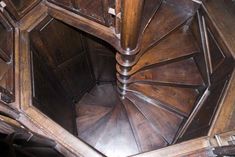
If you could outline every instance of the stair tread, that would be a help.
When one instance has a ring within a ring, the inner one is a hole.
[[[170,145],[171,144],[183,120],[183,117],[176,114],[165,109],[161,107],[146,101],[138,96],[137,95],[137,94],[127,92],[126,96],[143,114],[159,132],[167,141]]]
[[[145,30],[143,37],[141,46],[141,50],[142,52],[154,44],[162,38],[168,34],[173,30],[184,23],[186,20],[192,16],[191,14],[173,5],[170,4],[172,3],[165,1],[167,2],[163,2],[157,13],[154,16],[148,26]]]
[[[167,146],[167,142],[164,139],[154,128],[151,124],[134,105],[133,103],[126,99],[124,99],[123,102],[124,105],[128,115],[129,120],[131,124],[139,149],[143,152],[149,151],[161,148],[165,146]]]
[[[144,4],[144,6],[142,16],[141,27],[141,31],[145,31],[144,30],[147,26],[156,12],[159,8],[160,7],[163,0],[146,0]]]
[[[102,136],[99,139],[95,147],[97,149],[102,152],[107,156],[113,156],[114,154],[118,154],[118,156],[127,156],[139,153],[139,152],[132,130],[131,132],[131,127],[128,119],[126,114],[123,109],[121,102],[117,104],[116,105],[108,122],[106,126],[103,130]],[[122,150],[121,152],[119,151]]]
[[[142,68],[155,64],[164,62],[172,60],[178,58],[186,56],[189,56],[198,52],[199,52],[199,49],[193,36],[190,30],[185,31],[183,26],[181,28],[171,34],[160,42],[158,44],[147,51],[141,56],[138,62],[134,65],[129,73],[129,74],[133,74],[134,73]]]
[[[79,104],[97,105],[104,106],[112,107],[118,100],[118,98],[116,95],[114,98],[113,93],[117,91],[116,90],[114,86],[109,84],[106,84],[102,85],[98,85],[94,88],[88,93],[84,96],[83,97],[79,102]],[[104,99],[104,96],[108,98],[110,99]]]
[[[98,120],[90,127],[85,131],[81,134],[79,135],[78,133],[78,137],[83,140],[90,145],[94,147],[97,143],[99,138],[100,138],[103,133],[104,129],[106,126],[108,121],[112,114],[112,112],[109,112],[100,119]]]
[[[162,102],[162,104],[165,104],[170,107],[174,109],[175,108],[181,112],[182,112],[187,116],[189,115],[193,108],[199,94],[197,90],[192,88],[185,88],[168,86],[154,85],[145,84],[139,83],[135,83],[128,86],[128,90],[138,92],[152,99]]]
[[[77,108],[77,119],[76,117],[78,135],[80,135],[85,132],[90,128],[97,124],[99,120],[100,120],[104,117],[110,112],[111,112],[112,108],[108,107],[99,106],[95,105],[79,105]]]
[[[131,76],[129,82],[156,82],[173,84],[180,85],[184,85],[199,86],[203,85],[203,81],[202,76],[201,76],[196,64],[195,64],[194,60],[190,58],[191,59],[184,60],[177,62],[164,65],[155,67],[151,67],[150,69],[143,70]]]

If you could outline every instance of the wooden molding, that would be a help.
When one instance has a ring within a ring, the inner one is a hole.
[[[235,114],[235,96],[234,98],[235,92],[235,71],[233,71],[230,81],[228,85],[227,89],[224,94],[224,97],[221,102],[218,109],[212,124],[212,126],[209,132],[209,135],[212,136],[216,134],[228,131],[235,129],[234,123],[234,118],[233,118]]]
[[[191,140],[177,144],[163,148],[158,150],[145,153],[133,156],[134,157],[170,157],[181,156],[185,155],[185,156],[190,154],[197,150],[208,148],[212,147],[211,146],[210,142],[208,137],[202,137],[197,139]]]

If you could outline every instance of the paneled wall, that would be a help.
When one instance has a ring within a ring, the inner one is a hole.
[[[108,11],[109,7],[113,7],[114,9],[115,1],[116,0],[49,0],[49,1],[58,5],[62,7],[77,13],[90,19],[105,25],[109,26],[113,24],[113,18],[109,15]]]
[[[13,44],[13,29],[12,27],[5,17],[0,12],[0,101],[4,101],[5,103],[9,103],[14,101],[14,69],[13,64],[14,66],[13,59]]]
[[[49,17],[41,23],[38,27],[31,32],[31,37],[32,45],[42,58],[45,62],[45,65],[52,69],[54,75],[58,81],[59,81],[69,97],[73,100],[75,100],[85,93],[94,83],[94,79],[91,67],[89,61],[87,50],[86,50],[83,37],[79,31],[63,23],[52,18]]]
[[[61,22],[50,17],[48,17],[41,23],[30,33],[32,64],[34,95],[34,106],[35,106],[58,123],[71,132],[75,133],[74,125],[75,117],[74,101],[76,101],[95,84],[95,80],[89,59],[88,53],[84,42],[84,38],[81,32]]]
[[[200,9],[197,16],[195,16],[192,22],[192,26],[193,32],[198,41],[198,44],[201,45],[201,49],[202,53],[196,57],[196,61],[198,65],[202,75],[206,83],[208,90],[204,93],[205,99],[202,99],[202,102],[196,114],[193,118],[188,127],[183,135],[178,141],[183,141],[194,138],[207,135],[209,130],[212,125],[215,114],[223,97],[226,88],[235,64],[234,59],[233,59],[224,42],[215,27],[213,23],[209,17],[203,9]]]
[[[4,1],[6,4],[6,8],[7,10],[11,15],[14,19],[18,20],[20,19],[26,14],[37,4],[42,0],[4,0]]]
[[[108,44],[101,40],[91,36],[87,35],[86,36],[87,45],[91,59],[92,64],[97,84],[98,83],[111,82],[115,82],[116,80],[116,66],[115,54],[116,52],[114,48],[113,48]]]

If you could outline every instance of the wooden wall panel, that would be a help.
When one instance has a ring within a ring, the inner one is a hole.
[[[10,62],[12,54],[13,54],[13,29],[12,27],[8,22],[4,16],[0,13],[0,58],[7,62]]]
[[[196,61],[199,66],[199,68],[204,77],[207,77],[208,83],[207,82],[208,90],[207,97],[201,105],[201,108],[196,113],[188,127],[183,135],[178,141],[184,141],[189,139],[207,135],[212,124],[216,111],[225,91],[227,83],[234,68],[235,62],[227,46],[227,45],[220,34],[216,28],[217,23],[213,23],[203,8],[199,10],[198,18],[196,16],[192,23],[192,28],[195,36],[198,40],[198,42],[201,46],[201,49],[204,53],[196,57]],[[201,37],[197,36],[200,33],[201,33]],[[200,32],[198,31],[201,26]],[[206,69],[202,68],[206,66]]]
[[[89,63],[88,54],[84,48],[84,45],[81,33],[73,28],[63,23],[51,18],[48,18],[38,26],[31,34],[31,40],[33,41],[35,48],[40,54],[43,59],[48,66],[53,69],[53,72],[58,80],[62,85],[68,96],[72,99],[76,100],[88,90],[91,88],[94,82],[92,70]]]
[[[13,64],[14,66],[13,59],[13,52],[14,48],[13,47],[14,43],[13,36],[13,29],[4,16],[0,13],[0,91],[1,95],[0,100],[4,101],[5,103],[9,103],[14,101],[14,69]]]
[[[116,78],[116,65],[115,54],[116,52],[114,48],[113,48],[108,44],[103,41],[93,37],[87,35],[86,37],[87,45],[91,59],[95,76],[96,80],[98,83],[105,82],[115,82]]]
[[[90,63],[87,55],[86,52],[83,53],[75,57],[68,61],[64,64],[58,67],[55,71],[56,77],[57,75],[62,84],[65,89],[66,92],[69,93],[71,98],[75,101],[76,101],[86,92],[93,86],[95,82],[94,79],[93,74],[91,71]]]
[[[63,88],[59,82],[55,78],[53,75],[52,69],[45,65],[43,61],[40,57],[36,52],[37,51],[32,51],[33,72],[33,76],[34,80],[33,81],[33,85],[34,89],[33,94],[34,99],[33,100],[33,105],[49,117],[55,121],[70,132],[75,134],[76,132],[74,125],[75,125],[74,114],[74,109],[72,103],[72,101],[68,99],[68,98],[63,90]]]
[[[105,25],[108,26],[112,25],[114,17],[112,18],[110,14],[108,12],[108,8],[111,7],[115,8],[115,1],[113,0],[49,0],[49,1],[69,10],[77,13],[90,19]]]
[[[206,136],[209,130],[212,123],[212,121],[215,115],[216,109],[217,111],[218,106],[223,94],[223,92],[227,84],[227,79],[222,80],[219,84],[215,85],[210,88],[210,94],[197,114],[182,137],[181,137],[180,141],[183,141],[198,137],[202,136]]]
[[[32,55],[32,67],[34,84],[33,82],[34,92],[34,106],[50,117],[55,121],[71,132],[75,134],[75,116],[74,101],[76,101],[95,84],[95,80],[93,74],[87,50],[85,48],[84,40],[81,32],[61,22],[50,17],[47,17],[44,21],[39,24],[30,34],[31,49]]]
[[[4,1],[6,4],[6,8],[15,19],[17,20],[21,19],[24,15],[30,11],[34,6],[38,4],[41,0],[4,0]]]

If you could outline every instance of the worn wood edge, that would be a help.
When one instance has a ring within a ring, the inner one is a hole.
[[[13,58],[14,66],[14,87],[15,101],[9,104],[9,106],[10,106],[15,109],[19,110],[20,106],[19,104],[20,99],[19,86],[19,76],[20,72],[19,63],[20,65],[19,56],[19,32],[18,28],[15,28],[14,33],[14,56],[13,54],[14,60]]]
[[[62,8],[56,5],[49,2],[46,2],[46,4],[48,8],[48,14],[54,18],[55,18],[61,21],[65,22],[65,23],[85,32],[103,40],[111,45],[117,50],[120,52],[122,52],[123,51],[120,45],[120,41],[116,34],[115,35],[115,30],[109,27],[107,27],[103,25],[88,19],[77,14]]]
[[[7,117],[3,115],[0,115],[0,121],[7,123],[13,126],[21,128],[22,126],[19,122],[11,118]]]
[[[218,138],[214,137],[216,136],[211,136],[212,138],[211,137],[210,142],[213,146],[214,147],[229,145],[232,144],[228,142],[234,139],[232,138],[235,134],[235,130],[231,130],[233,131],[224,132],[219,134],[216,134]]]
[[[40,130],[41,134],[50,138],[56,141],[58,145],[56,148],[59,148],[59,150],[64,150],[62,151],[67,153],[66,154],[70,156],[76,155],[74,156],[89,157],[100,157],[104,156],[100,154],[89,146],[84,143],[76,137],[60,126],[37,109],[32,106],[28,108],[26,109],[28,110],[24,110],[23,113],[19,119],[19,121],[23,123],[24,123],[26,119],[28,121],[28,125],[25,126],[31,125],[31,129],[32,131],[36,130],[36,131]]]
[[[211,127],[209,131],[208,135],[211,136],[227,131],[229,131],[228,128],[227,128],[232,119],[231,118],[234,113],[235,109],[235,70],[234,70],[231,77],[226,90],[224,93],[224,96],[221,102],[217,111]],[[230,130],[235,129],[235,125],[232,129],[231,127]]]
[[[14,108],[7,104],[1,103],[0,101],[0,111],[2,112],[8,116],[12,118],[17,119],[19,116],[19,112]]]
[[[18,38],[19,46],[18,54],[15,58],[16,62],[18,59],[19,65],[18,63],[19,76],[18,80],[19,84],[18,89],[20,93],[19,94],[19,101],[20,109],[27,109],[32,103],[32,93],[31,74],[30,59],[29,32],[35,27],[44,19],[48,16],[47,12],[47,8],[44,4],[40,3],[39,5],[32,10],[30,16],[29,14],[27,15],[20,21],[19,26],[19,34]]]
[[[186,155],[191,153],[197,150],[203,149],[206,148],[211,148],[212,146],[210,142],[209,137],[205,136],[200,138],[191,140],[177,144],[160,149],[157,150],[144,153],[132,156],[133,157],[172,157]]]
[[[48,9],[44,3],[43,2],[39,4],[33,9],[25,16],[18,22],[19,28],[21,30],[26,30],[30,31],[30,27],[35,27],[31,25],[34,25],[32,24],[36,25],[40,22],[37,21],[37,19],[43,19],[46,15],[47,17],[48,11]],[[35,21],[37,22],[34,22]]]

